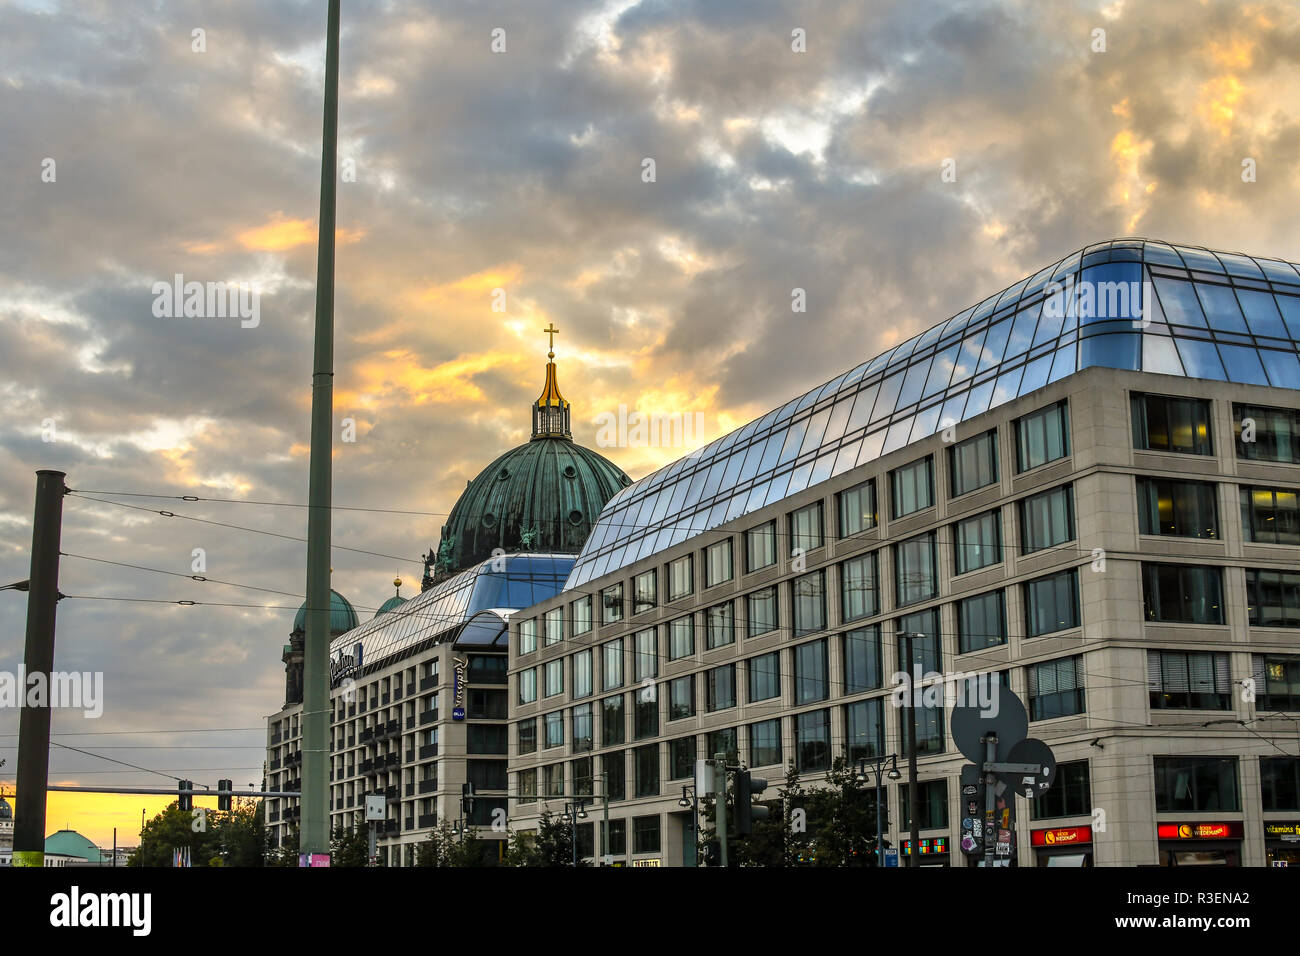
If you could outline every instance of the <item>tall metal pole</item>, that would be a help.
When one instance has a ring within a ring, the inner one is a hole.
[[[602,844],[605,856],[612,856],[609,844],[609,783],[608,770],[601,770],[602,782],[603,822],[602,824],[603,834]]]
[[[304,645],[303,748],[300,853],[325,854],[329,852],[328,781],[329,682],[328,669],[331,600],[330,579],[332,476],[332,389],[333,367],[335,222],[337,167],[336,163],[340,1],[329,0],[328,13],[322,151],[312,403],[306,592],[306,631]]]
[[[913,648],[913,632],[906,632],[904,636],[909,670],[907,711],[908,749],[908,794],[910,829],[909,867],[919,867],[920,846],[919,841],[919,803],[917,759],[917,731],[915,717],[916,669],[914,665]]]
[[[876,849],[877,867],[883,868],[882,822],[881,777],[884,763],[878,760],[876,767],[876,815],[877,845]]]
[[[22,694],[19,731],[12,866],[43,867],[51,719],[51,673],[53,665],[60,548],[62,500],[66,490],[63,471],[41,470],[37,474],[24,661],[24,680],[19,689]],[[44,691],[39,698],[32,695],[43,681]]]
[[[720,843],[720,863],[723,868],[728,868],[728,841],[726,811],[727,775],[725,754],[719,753],[714,757],[716,822]]]

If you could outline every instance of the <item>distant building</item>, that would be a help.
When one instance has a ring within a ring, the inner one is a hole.
[[[108,866],[112,864],[112,854],[102,850],[90,840],[74,830],[63,829],[47,837],[45,843],[44,867],[65,867]]]
[[[12,856],[14,832],[14,822],[12,808],[4,797],[0,795],[0,867],[12,866]]]

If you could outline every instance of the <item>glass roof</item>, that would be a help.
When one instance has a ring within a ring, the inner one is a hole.
[[[1287,262],[1141,239],[1120,239],[1089,246],[1040,271],[625,488],[606,504],[565,585],[573,588],[930,435],[948,424],[966,420],[1081,370],[1093,366],[1300,389],[1300,267]]]
[[[356,659],[355,647],[361,645],[363,666],[375,664],[431,639],[436,643],[448,638],[480,611],[495,610],[500,614],[534,604],[558,594],[576,559],[572,554],[510,554],[501,559],[490,559],[460,573],[411,598],[399,606],[336,637],[331,642],[331,659],[347,654]]]

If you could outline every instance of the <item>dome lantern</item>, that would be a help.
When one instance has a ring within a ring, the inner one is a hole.
[[[572,440],[570,421],[571,413],[570,404],[559,392],[556,375],[556,366],[554,362],[553,337],[559,331],[552,322],[543,330],[550,338],[545,384],[542,393],[532,406],[532,440],[547,438],[560,438]]]

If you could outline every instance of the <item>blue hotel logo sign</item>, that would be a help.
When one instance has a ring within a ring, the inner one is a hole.
[[[467,663],[464,659],[454,658],[452,662],[453,674],[453,703],[452,716],[453,720],[460,721],[465,719],[466,713],[464,705]]]

